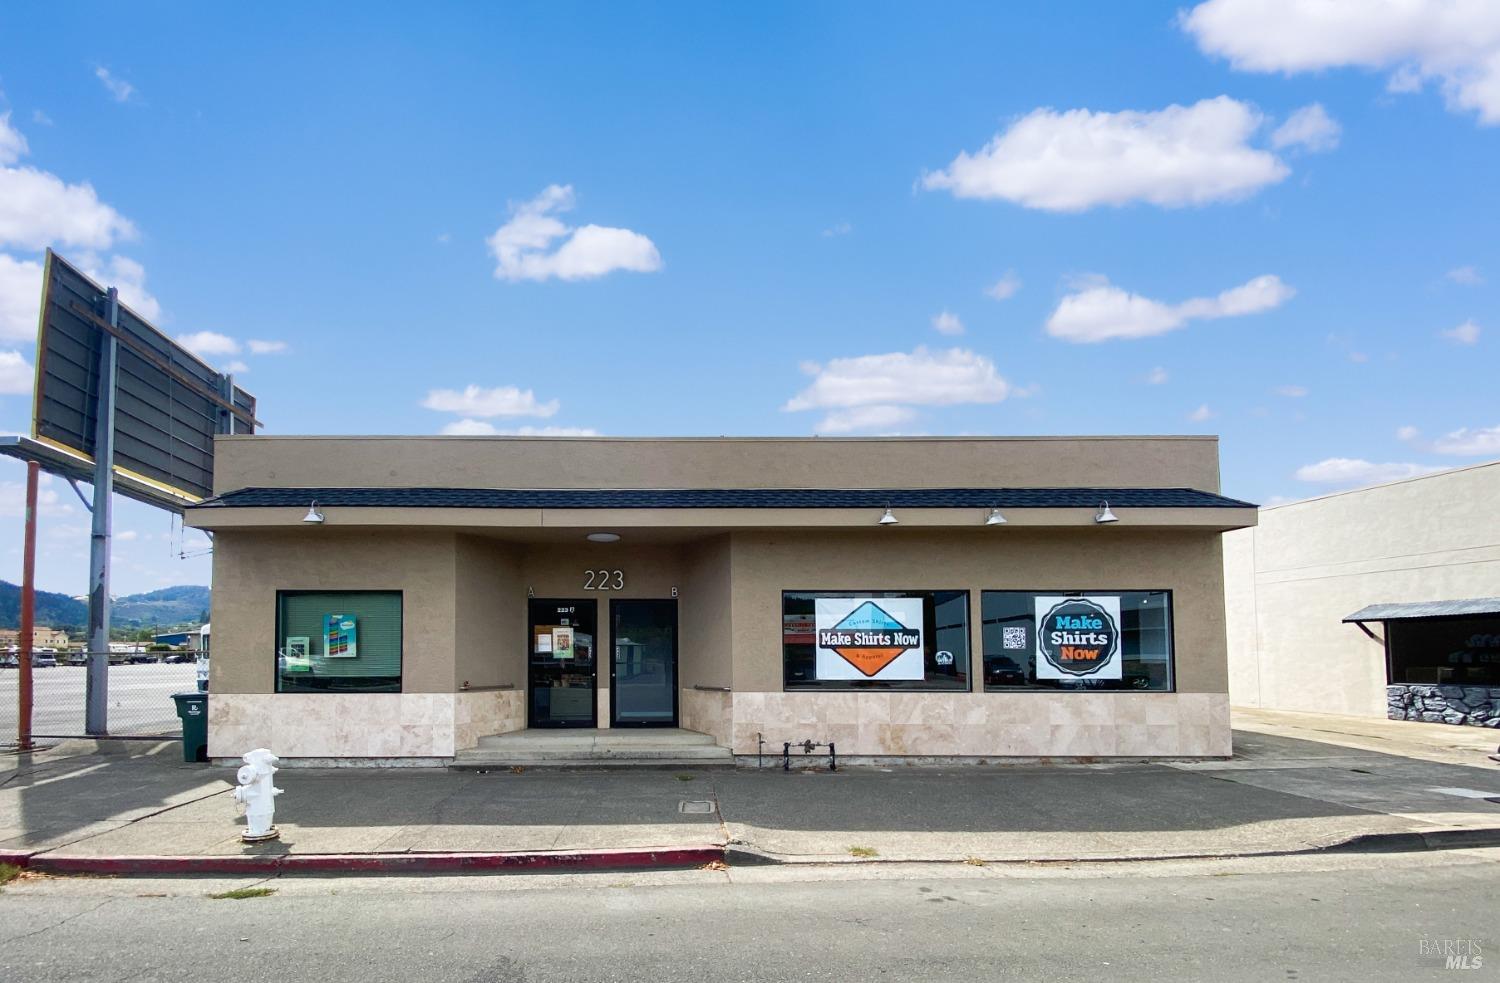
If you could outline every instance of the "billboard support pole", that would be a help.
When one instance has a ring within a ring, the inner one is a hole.
[[[20,751],[32,751],[33,680],[33,662],[35,619],[35,556],[40,463],[29,460],[27,467],[25,521],[23,553],[23,571],[20,601],[19,624],[20,632],[18,666],[18,715],[17,746]]]
[[[108,683],[110,626],[110,559],[115,421],[115,400],[117,379],[118,341],[114,334],[108,333],[101,338],[94,450],[95,466],[93,494],[88,614],[88,645],[86,691],[85,732],[90,736],[107,736]],[[119,326],[119,302],[117,289],[110,287],[107,293],[107,319],[112,328]]]

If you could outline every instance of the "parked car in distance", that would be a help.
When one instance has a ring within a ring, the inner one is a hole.
[[[43,651],[33,652],[32,659],[33,668],[50,667],[57,667],[58,663],[55,653]]]
[[[0,668],[18,668],[19,662],[17,655],[11,652],[0,653]]]

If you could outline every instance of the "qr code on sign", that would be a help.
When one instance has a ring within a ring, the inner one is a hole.
[[[1002,631],[1002,648],[1007,649],[1026,649],[1026,629],[1022,627],[1004,627]]]

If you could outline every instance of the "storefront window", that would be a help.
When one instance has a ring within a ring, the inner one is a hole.
[[[789,689],[969,690],[968,591],[911,591],[789,591],[783,593],[784,688]]]
[[[1477,686],[1500,686],[1500,619],[1492,616],[1424,619],[1388,622],[1386,628],[1389,656],[1390,682],[1401,684],[1447,684]]]
[[[332,592],[282,591],[277,595],[277,693],[317,692],[401,693],[402,637],[402,594],[396,591]]]
[[[981,600],[985,691],[1048,690],[1110,690],[1171,691],[1173,684],[1171,598],[1170,591],[984,591]]]

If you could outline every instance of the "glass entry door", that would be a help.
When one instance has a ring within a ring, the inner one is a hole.
[[[675,600],[642,600],[616,599],[611,601],[613,657],[611,683],[612,727],[648,726],[677,727],[677,608]]]
[[[547,600],[533,599],[529,601],[528,634],[528,726],[533,727],[572,727],[591,728],[597,726],[596,703],[597,602],[592,599],[568,600]]]

